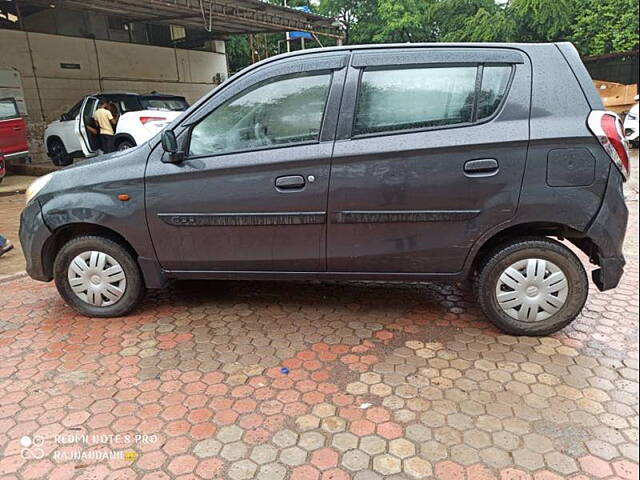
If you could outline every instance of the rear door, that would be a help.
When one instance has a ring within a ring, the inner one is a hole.
[[[325,270],[326,210],[331,156],[346,66],[347,54],[326,55],[322,54],[288,59],[261,68],[236,80],[183,122],[176,130],[179,141],[185,145],[187,158],[179,164],[162,163],[163,151],[157,146],[149,158],[146,174],[146,204],[148,224],[158,259],[163,268],[174,271],[224,272],[229,271],[321,271]]]
[[[19,113],[17,105],[13,98],[2,98],[0,101],[0,153],[7,155],[28,150],[27,142],[26,127],[25,123]]]
[[[329,272],[360,272],[449,274],[459,272],[474,241],[485,230],[512,217],[516,210],[525,164],[529,134],[531,68],[525,55],[512,48],[427,48],[391,49],[354,52],[348,73],[331,170],[327,259]]]

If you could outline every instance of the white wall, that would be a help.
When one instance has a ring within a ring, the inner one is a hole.
[[[0,29],[0,67],[11,67],[17,69],[21,74],[30,121],[51,121],[74,105],[83,95],[101,91],[128,91],[142,93],[155,91],[184,95],[190,103],[212,89],[218,77],[227,77],[227,65],[223,47],[216,45],[217,52],[194,51],[38,33],[32,33]],[[62,68],[61,63],[81,65],[79,69]]]

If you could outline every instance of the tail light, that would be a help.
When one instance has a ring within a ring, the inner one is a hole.
[[[628,149],[629,149],[628,142],[624,135],[622,123],[619,118],[615,113],[606,111],[592,111],[588,118],[588,127],[598,140],[613,162],[621,172],[625,180],[629,178],[630,169]]]
[[[141,116],[139,119],[142,124],[143,125],[145,125],[149,122],[153,122],[166,121],[167,119],[166,117],[150,116]]]

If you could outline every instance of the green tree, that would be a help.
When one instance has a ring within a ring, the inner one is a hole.
[[[475,42],[505,42],[516,41],[517,37],[516,32],[516,25],[513,19],[502,9],[485,9],[484,7],[479,9],[474,15],[462,20],[462,28],[450,32],[444,37],[448,41]]]
[[[581,0],[568,40],[572,41],[583,55],[592,55],[638,49],[638,27],[639,5],[638,0]]]
[[[342,26],[345,44],[364,43],[371,43],[376,29],[380,27],[380,22],[376,14],[378,0],[321,0],[318,9],[318,13],[335,18]]]
[[[381,24],[373,38],[373,42],[409,42],[436,41],[437,37],[432,20],[431,9],[434,1],[422,0],[378,0],[377,16]]]
[[[557,41],[565,38],[571,27],[575,14],[576,0],[513,0],[506,8],[506,14],[512,18],[516,25],[516,33],[517,41],[524,42],[534,42]]]
[[[431,5],[431,16],[434,20],[435,28],[437,33],[438,39],[445,41],[460,41],[460,31],[464,29],[464,24],[469,18],[473,18],[481,8],[491,13],[499,9],[494,0],[438,0]]]

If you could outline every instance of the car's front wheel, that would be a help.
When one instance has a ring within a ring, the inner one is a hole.
[[[55,166],[67,166],[71,164],[73,160],[67,151],[64,144],[59,138],[53,138],[48,141],[48,153],[52,161]]]
[[[570,249],[558,242],[547,238],[526,238],[511,241],[502,245],[489,254],[481,265],[476,280],[476,295],[481,308],[490,321],[507,333],[519,335],[545,335],[558,331],[567,325],[579,315],[586,301],[588,293],[588,279],[582,263]]]
[[[113,317],[127,315],[141,300],[145,290],[142,275],[135,259],[128,249],[111,239],[98,236],[83,236],[71,240],[63,246],[56,257],[54,264],[54,275],[56,286],[60,294],[69,305],[82,314],[94,317]]]

